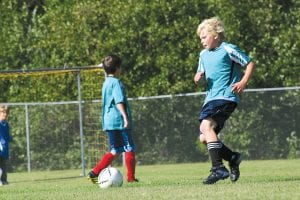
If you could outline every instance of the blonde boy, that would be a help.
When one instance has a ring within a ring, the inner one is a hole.
[[[207,91],[205,100],[199,116],[200,141],[206,145],[212,162],[211,174],[207,178],[203,180],[203,184],[213,184],[220,180],[226,179],[230,176],[231,181],[237,181],[240,175],[239,166],[242,160],[241,154],[233,151],[226,146],[219,140],[218,135],[222,129],[226,120],[227,120],[235,109],[239,101],[238,94],[242,93],[246,86],[253,72],[255,65],[251,58],[249,57],[235,45],[225,42],[225,32],[223,23],[216,17],[204,20],[198,27],[197,33],[204,48],[200,53],[199,58],[199,62],[197,71],[194,77],[194,81],[197,85],[204,76],[207,84]],[[223,164],[222,159],[229,161],[230,173]],[[241,68],[246,68],[244,75],[242,76]]]

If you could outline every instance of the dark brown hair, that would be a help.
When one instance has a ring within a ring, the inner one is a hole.
[[[121,67],[121,60],[119,56],[115,54],[110,54],[104,58],[102,62],[103,64],[104,69],[107,74],[114,74],[117,70],[118,69]]]

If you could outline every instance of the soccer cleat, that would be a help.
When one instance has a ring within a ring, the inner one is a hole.
[[[229,177],[229,172],[225,167],[224,165],[221,165],[217,167],[212,167],[210,171],[211,171],[211,173],[207,178],[203,180],[203,184],[213,184],[220,180],[223,180]]]
[[[9,185],[9,182],[7,181],[2,181],[2,185]]]
[[[135,182],[139,182],[139,180],[135,178],[133,179],[128,179],[127,182],[131,183]]]
[[[90,171],[87,176],[88,181],[89,180],[94,184],[98,182],[98,176],[92,171]]]
[[[230,172],[230,178],[232,182],[234,182],[238,180],[240,176],[240,173],[239,166],[242,161],[242,155],[239,153],[237,152],[236,151],[229,162]]]

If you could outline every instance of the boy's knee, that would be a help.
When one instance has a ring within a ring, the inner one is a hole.
[[[204,134],[200,132],[199,139],[201,143],[206,144],[206,142],[207,144],[206,139]]]
[[[200,137],[201,135],[206,136],[204,134],[208,132],[209,130],[209,128],[206,124],[202,123],[201,124],[199,130],[200,128],[200,134],[201,132]]]
[[[117,157],[118,156],[121,154],[116,152],[118,151],[114,150],[111,150],[109,153],[113,156]]]
[[[215,121],[212,119],[206,119],[202,121],[199,128],[201,133],[206,134],[209,132],[214,131],[214,129],[215,129],[217,125]]]

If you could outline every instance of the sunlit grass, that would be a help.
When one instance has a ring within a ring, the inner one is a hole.
[[[117,188],[101,189],[87,181],[85,177],[80,177],[81,170],[54,171],[23,173],[8,173],[10,185],[0,187],[0,199],[11,200],[37,199],[40,200],[46,199],[65,200],[70,199],[74,200],[97,199],[127,199],[131,200],[152,199],[158,200],[163,199],[182,199],[186,200],[193,199],[212,199],[216,200],[220,199],[224,200],[241,199],[281,199],[285,200],[300,199],[300,160],[271,160],[269,161],[244,161],[241,165],[241,177],[238,182],[233,183],[228,179],[213,185],[203,185],[201,180],[209,174],[210,163],[175,164],[169,165],[137,166],[137,177],[141,181],[138,183],[130,183],[124,182],[123,187]],[[125,168],[118,167],[122,172],[125,176]]]

